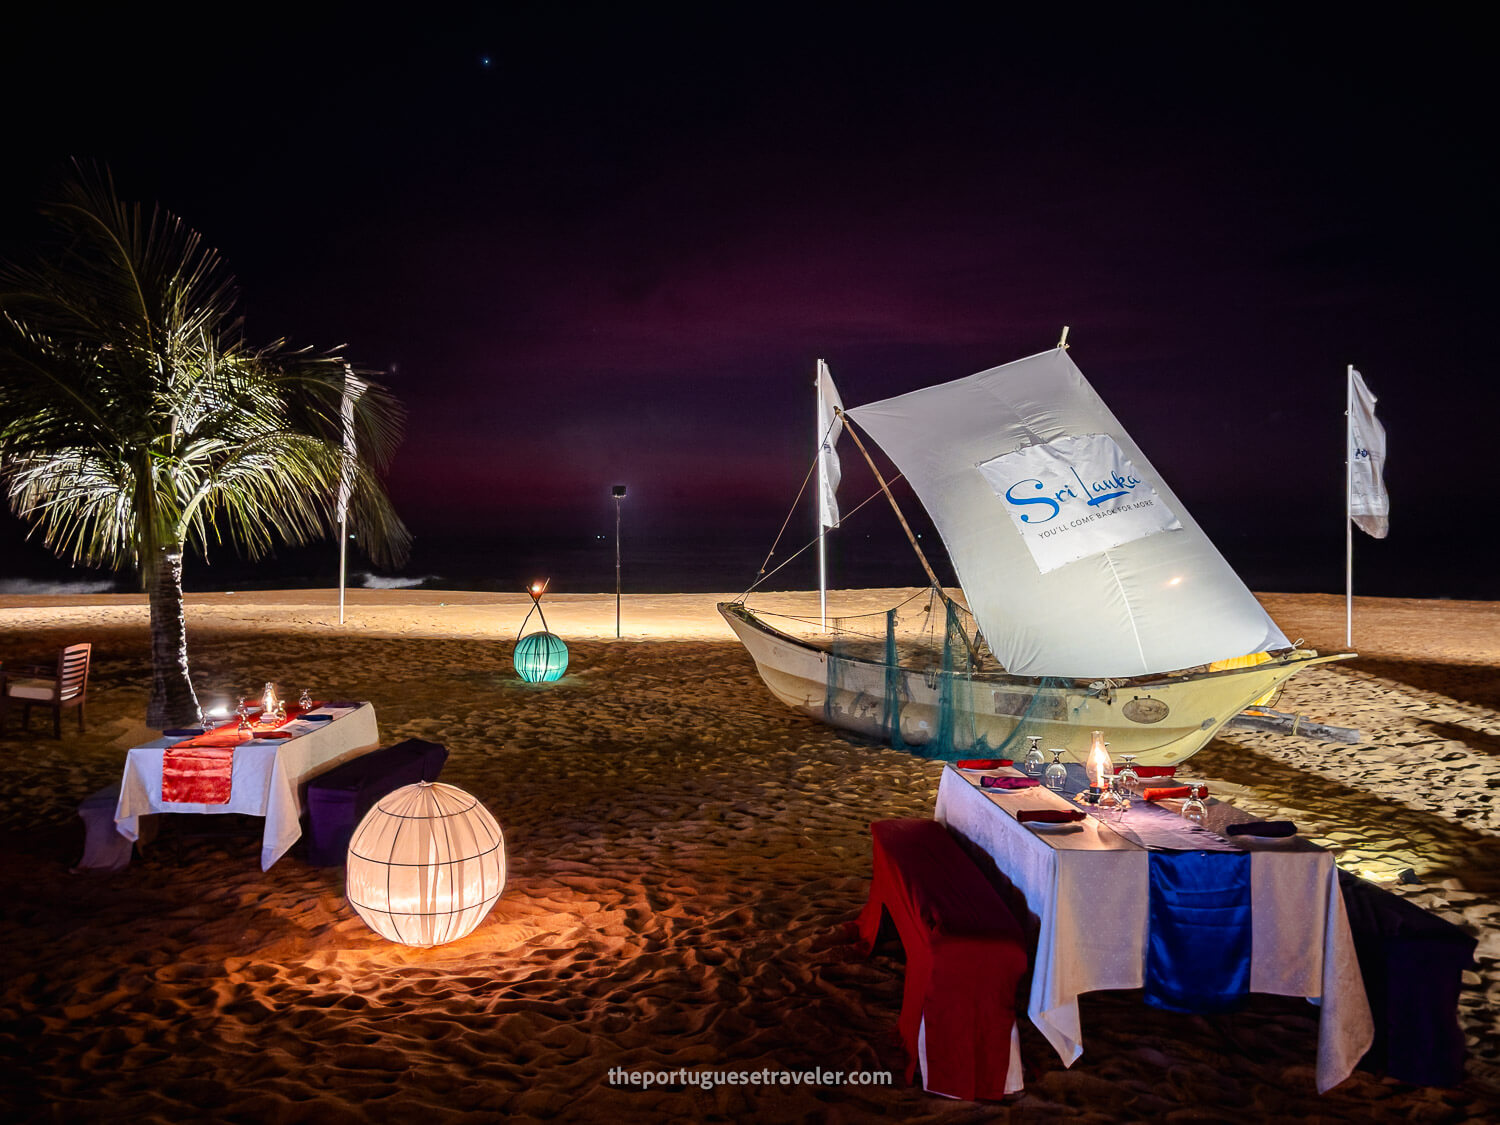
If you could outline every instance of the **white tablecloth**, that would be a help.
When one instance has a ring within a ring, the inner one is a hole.
[[[1150,853],[1091,817],[1067,831],[1036,831],[1015,821],[1014,810],[1065,807],[1065,800],[1039,787],[995,796],[949,765],[941,779],[934,817],[987,853],[1022,894],[1040,926],[1028,1015],[1070,1066],[1084,1051],[1077,996],[1092,990],[1141,988],[1144,983]],[[1374,1040],[1372,1020],[1331,855],[1310,842],[1294,839],[1250,842],[1252,914],[1251,991],[1316,999],[1321,1003],[1316,1083],[1321,1093],[1344,1081]]]
[[[140,836],[139,817],[161,812],[214,814],[238,813],[265,817],[261,867],[267,871],[299,838],[306,781],[378,745],[378,733],[374,707],[366,702],[352,708],[319,708],[317,712],[336,716],[329,722],[294,721],[282,728],[296,734],[295,738],[262,742],[251,741],[234,748],[230,802],[212,805],[168,802],[162,800],[163,751],[182,739],[164,738],[128,751],[114,822],[120,835],[134,842]]]

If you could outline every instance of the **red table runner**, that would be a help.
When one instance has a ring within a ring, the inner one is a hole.
[[[253,738],[287,736],[277,730],[278,724],[252,722],[252,731],[240,732],[238,718],[202,734],[179,742],[164,750],[162,772],[162,801],[172,803],[227,804],[231,797],[234,748]],[[300,709],[288,707],[288,722],[302,713]]]

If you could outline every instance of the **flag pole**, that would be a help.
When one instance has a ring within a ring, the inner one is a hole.
[[[815,517],[818,527],[818,556],[820,613],[821,631],[826,633],[826,563],[825,544],[826,528],[823,521],[822,470],[822,446],[825,436],[820,432],[822,428],[822,411],[820,377],[823,362],[820,358],[815,374],[815,445],[819,476],[818,502],[815,506]]]
[[[1352,557],[1353,553],[1352,516],[1353,459],[1353,365],[1349,364],[1346,373],[1346,514],[1345,520],[1346,538],[1346,648],[1352,648]]]

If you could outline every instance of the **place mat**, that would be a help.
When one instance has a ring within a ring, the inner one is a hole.
[[[164,751],[162,775],[162,799],[164,803],[226,804],[230,801],[232,785],[233,748],[183,748],[180,744]]]

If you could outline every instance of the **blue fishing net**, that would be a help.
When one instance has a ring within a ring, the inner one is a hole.
[[[1013,681],[998,689],[993,681],[975,684],[973,653],[961,609],[946,601],[940,666],[920,670],[901,666],[897,646],[897,609],[886,612],[883,652],[883,699],[857,695],[848,706],[873,718],[878,707],[878,727],[891,746],[928,759],[952,761],[968,757],[1023,757],[1029,736],[1043,736],[1047,724],[1066,720],[1058,691],[1067,681],[1045,678],[1032,681]],[[936,723],[928,738],[919,741],[909,722],[903,731],[903,713],[912,702],[912,677],[923,679],[938,694]],[[855,660],[841,642],[835,642],[827,662],[824,716],[832,722],[839,692],[852,687],[849,671]],[[1015,725],[997,744],[976,732],[975,712],[996,710],[1014,717]],[[981,696],[982,692],[994,692],[993,706]]]

